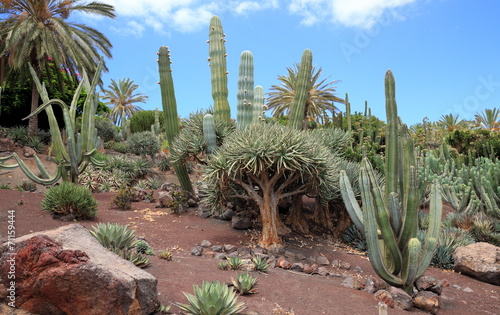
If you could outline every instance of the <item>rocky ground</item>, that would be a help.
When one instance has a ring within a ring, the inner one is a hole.
[[[378,301],[373,294],[363,289],[369,279],[378,279],[364,254],[355,251],[341,243],[317,236],[303,237],[296,234],[286,237],[285,249],[277,260],[277,266],[270,269],[268,273],[251,273],[258,277],[257,292],[251,295],[241,296],[240,300],[246,303],[248,314],[378,314]],[[145,269],[158,279],[159,300],[165,305],[188,302],[182,292],[193,293],[193,284],[201,285],[202,281],[218,280],[229,283],[236,271],[223,271],[218,268],[219,263],[216,246],[231,248],[244,255],[256,250],[257,231],[239,231],[232,229],[229,222],[215,219],[204,219],[194,214],[194,208],[180,215],[174,214],[168,209],[154,208],[154,204],[142,202],[132,203],[132,210],[122,211],[111,207],[115,193],[94,194],[100,206],[95,220],[78,222],[88,228],[100,222],[127,224],[132,227],[153,246],[157,255],[164,250],[169,250],[174,254],[171,261],[162,260],[156,256],[151,256],[151,265]],[[484,283],[458,273],[431,268],[425,273],[435,277],[444,283],[441,299],[442,307],[438,314],[500,314],[500,291],[498,286]],[[5,240],[7,228],[7,210],[14,210],[16,217],[16,237],[36,231],[42,231],[73,223],[54,219],[47,213],[41,210],[40,203],[43,198],[42,187],[37,187],[39,191],[32,193],[0,189],[0,237]],[[17,170],[12,171],[0,170],[0,184],[9,183],[13,188],[23,175]],[[390,307],[387,314],[426,313],[414,308],[408,311]],[[203,253],[199,256],[192,255],[192,248],[203,243]],[[171,174],[162,174],[166,180],[173,180]],[[179,309],[173,305],[171,312],[178,313]],[[307,266],[311,269],[306,272],[298,271]]]

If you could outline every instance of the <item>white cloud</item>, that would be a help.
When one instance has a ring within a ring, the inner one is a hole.
[[[418,0],[284,0],[139,0],[103,0],[115,7],[118,20],[126,19],[134,21],[125,23],[127,28],[132,28],[132,30],[120,29],[121,32],[139,36],[144,32],[145,28],[150,28],[159,33],[167,34],[173,31],[184,32],[192,32],[204,29],[213,15],[220,15],[226,12],[241,15],[258,14],[259,11],[283,8],[287,8],[289,14],[301,17],[301,24],[309,26],[320,23],[333,23],[351,27],[369,28],[382,19],[388,17],[392,19],[397,18],[397,10]]]
[[[402,19],[395,10],[406,6],[417,1],[415,0],[292,0],[288,7],[290,12],[303,17],[302,24],[307,25],[312,25],[321,22],[331,22],[351,27],[370,28],[381,19],[385,19],[387,14],[393,19]]]
[[[143,25],[137,22],[132,20],[127,23],[127,27],[119,28],[113,27],[112,25],[111,29],[116,32],[120,33],[124,34],[123,33],[132,35],[136,37],[141,37],[143,32],[144,32],[145,28]]]

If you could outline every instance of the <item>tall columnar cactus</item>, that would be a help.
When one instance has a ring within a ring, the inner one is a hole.
[[[349,135],[351,135],[352,127],[351,114],[351,110],[349,100],[348,93],[346,93],[345,100],[346,111],[346,115],[347,131]]]
[[[387,122],[388,126],[385,193],[379,185],[371,165],[367,158],[363,158],[359,178],[360,187],[363,204],[363,212],[356,200],[350,183],[345,171],[341,171],[340,185],[343,198],[349,213],[355,224],[365,234],[370,262],[378,275],[385,281],[391,285],[402,288],[411,294],[415,280],[426,270],[434,254],[439,234],[442,211],[442,205],[440,187],[436,180],[431,186],[430,197],[430,218],[429,225],[423,245],[417,238],[418,218],[418,209],[421,193],[419,187],[412,141],[405,126],[399,123],[395,98],[395,82],[391,71],[387,71],[385,83]]]
[[[264,91],[262,86],[259,85],[254,88],[254,98],[252,108],[253,106],[253,114],[252,123],[256,123],[262,120],[266,109],[267,109],[264,103],[265,103]]]
[[[172,74],[171,76],[170,57],[168,47],[161,46],[158,53],[159,58],[158,60],[162,103],[165,122],[165,128],[167,139],[170,146],[173,142],[173,139],[179,134],[179,120],[177,111],[177,107],[175,95]],[[186,165],[174,165],[173,167],[182,188],[187,191],[193,192],[192,185],[188,173]]]
[[[158,108],[155,108],[154,122],[151,126],[151,132],[156,135],[158,136],[160,133],[160,129],[159,112]]]
[[[216,120],[229,124],[231,121],[230,108],[228,100],[227,72],[226,59],[225,37],[219,17],[213,16],[210,22],[209,29],[209,62],[211,73],[212,97],[214,101],[214,115]]]
[[[253,56],[250,51],[243,51],[240,56],[237,99],[237,126],[238,130],[243,130],[252,123],[254,113],[252,104],[254,100],[254,69]]]
[[[290,119],[288,125],[293,128],[299,130],[305,129],[305,119],[307,107],[306,106],[311,86],[312,62],[312,52],[307,48],[303,53],[300,65],[298,70],[296,86],[296,91],[294,99],[291,110]]]
[[[33,68],[30,66],[31,73],[43,103],[37,109],[24,119],[27,119],[45,110],[49,121],[52,145],[52,149],[55,154],[55,160],[58,165],[55,175],[51,176],[43,166],[40,160],[35,156],[35,160],[41,176],[35,175],[15,153],[13,155],[16,160],[23,171],[30,179],[40,184],[47,185],[54,184],[60,177],[64,181],[78,182],[78,174],[81,174],[90,163],[99,166],[105,165],[92,157],[97,152],[97,148],[100,140],[97,136],[97,130],[95,127],[95,118],[98,102],[98,96],[95,89],[100,79],[100,74],[103,63],[101,60],[92,82],[90,82],[85,71],[82,72],[83,78],[76,90],[69,108],[62,100],[56,99],[49,99],[47,91],[44,85],[40,83]],[[81,121],[81,133],[75,133],[76,123],[76,108],[80,93],[84,86],[88,93],[83,106],[83,111]],[[65,126],[67,149],[63,142],[61,132],[51,106],[52,104],[59,105],[62,109]]]
[[[217,148],[217,140],[215,126],[215,122],[214,118],[212,114],[205,114],[203,118],[203,134],[205,139],[207,143],[207,154],[212,154]]]

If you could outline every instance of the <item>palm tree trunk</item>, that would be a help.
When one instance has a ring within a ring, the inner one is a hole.
[[[35,115],[31,117],[30,116],[28,123],[28,132],[29,136],[34,136],[37,134],[38,130],[38,117],[39,116]],[[31,108],[31,112],[35,111],[38,107],[39,99],[39,93],[34,82],[32,84],[32,89]]]

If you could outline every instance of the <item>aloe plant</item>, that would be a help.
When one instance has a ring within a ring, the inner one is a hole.
[[[363,203],[363,211],[361,211],[348,178],[345,171],[341,171],[340,183],[342,196],[351,217],[358,228],[363,231],[366,238],[370,262],[378,275],[389,284],[403,289],[411,294],[415,280],[427,269],[436,249],[439,235],[442,209],[440,186],[436,180],[431,186],[430,195],[429,225],[423,243],[417,238],[418,224],[418,211],[421,195],[416,170],[413,144],[405,126],[399,122],[395,97],[395,82],[391,70],[386,72],[385,83],[386,105],[388,128],[386,156],[386,172],[385,193],[377,181],[374,171],[367,157],[363,157],[359,178],[361,196]]]
[[[177,107],[173,82],[173,79],[171,73],[172,70],[170,66],[170,52],[166,46],[161,46],[158,53],[159,58],[158,60],[161,92],[163,109],[165,122],[165,128],[167,139],[169,144],[172,144],[174,139],[179,134],[179,120],[177,112]],[[173,167],[176,174],[183,189],[190,192],[193,192],[193,188],[188,173],[187,168],[185,164],[175,164]]]
[[[231,277],[231,280],[235,288],[239,293],[241,295],[251,294],[256,293],[255,287],[257,283],[257,278],[253,277],[249,274],[247,272],[240,274],[236,274],[236,278]]]
[[[229,124],[231,123],[230,108],[228,100],[227,73],[225,40],[221,22],[218,16],[212,16],[209,27],[209,62],[211,73],[212,96],[214,101],[214,115],[216,120]]]
[[[69,108],[61,99],[49,99],[48,93],[44,85],[38,79],[34,69],[30,65],[30,70],[38,91],[43,102],[37,109],[24,119],[28,119],[33,116],[37,115],[44,110],[48,117],[52,143],[52,150],[55,154],[55,160],[58,165],[55,175],[51,176],[43,166],[40,160],[35,155],[35,160],[38,168],[42,176],[38,176],[28,168],[22,160],[13,152],[13,156],[25,174],[32,180],[39,184],[48,185],[54,184],[60,177],[64,181],[78,182],[78,175],[82,173],[89,164],[103,167],[104,163],[92,158],[97,151],[97,147],[100,142],[95,125],[95,115],[97,110],[98,100],[98,95],[95,91],[96,86],[99,81],[103,63],[101,59],[92,82],[89,80],[85,71],[82,72],[83,77],[76,90]],[[81,132],[76,134],[76,112],[77,104],[81,90],[85,87],[87,92],[87,96],[84,103],[81,121]],[[62,139],[61,130],[53,113],[52,104],[58,105],[62,108],[65,127],[67,148],[65,146]]]

